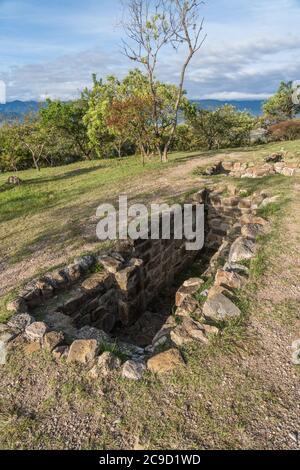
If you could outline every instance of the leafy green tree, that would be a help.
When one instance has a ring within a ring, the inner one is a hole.
[[[160,124],[160,134],[157,138],[156,127],[156,121],[153,117],[153,107],[152,98],[149,88],[147,77],[138,70],[133,70],[121,81],[113,76],[107,78],[105,82],[101,80],[97,81],[95,77],[93,89],[90,93],[88,111],[84,119],[91,144],[95,147],[99,156],[103,156],[107,145],[116,145],[120,154],[122,146],[127,142],[132,142],[140,151],[144,162],[145,156],[157,150],[158,146],[163,145],[169,138],[169,134],[174,122],[173,111],[173,104],[177,94],[177,86],[164,84],[158,81],[154,82],[157,97],[156,108],[156,114]],[[181,106],[186,99],[182,97]]]
[[[84,122],[84,117],[88,109],[88,101],[83,95],[80,99],[66,103],[58,100],[56,101],[47,100],[47,105],[40,110],[41,124],[43,128],[56,132],[57,139],[59,135],[63,142],[69,141],[70,145],[69,146],[73,145],[73,153],[77,153],[81,157],[88,160],[92,158],[93,148],[90,144],[85,123]]]
[[[18,123],[4,123],[0,128],[0,171],[17,171],[22,168],[26,167],[26,163],[28,159],[28,152],[24,150],[19,140],[18,129]]]
[[[296,114],[300,112],[300,105],[293,102],[293,94],[295,90],[293,87],[293,81],[287,82],[281,82],[277,91],[274,95],[269,98],[263,106],[263,111],[266,119],[274,123],[294,118]]]
[[[196,105],[190,105],[186,107],[186,120],[193,130],[198,139],[199,146],[207,148],[209,150],[228,147],[236,147],[248,144],[250,132],[254,125],[254,119],[249,113],[237,111],[236,108],[230,105],[225,105],[213,111],[201,109],[198,109]]]
[[[50,135],[48,131],[42,126],[40,121],[36,119],[31,120],[30,116],[27,116],[24,121],[20,123],[17,127],[17,135],[20,143],[23,147],[26,152],[26,149],[31,156],[34,167],[40,172],[40,168],[41,160],[43,156],[45,147],[50,140]]]

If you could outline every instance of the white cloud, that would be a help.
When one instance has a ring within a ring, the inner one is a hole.
[[[207,39],[202,49],[194,59],[188,71],[185,87],[192,98],[246,99],[265,98],[274,92],[281,80],[295,80],[300,78],[300,40],[298,32],[300,21],[300,6],[298,0],[251,0],[208,0],[205,8]],[[29,37],[22,41],[17,36],[9,46],[10,38],[0,34],[0,48],[3,59],[0,68],[0,79],[6,80],[9,99],[41,99],[45,96],[58,97],[66,100],[77,96],[80,89],[91,83],[91,74],[95,72],[102,77],[112,73],[122,77],[134,64],[127,61],[118,50],[120,32],[115,27],[119,13],[116,7],[113,15],[111,6],[108,14],[104,8],[101,15],[101,2],[89,0],[89,9],[81,9],[81,14],[76,10],[63,17],[54,11],[41,15],[41,6],[36,10],[32,10],[33,0],[21,3],[21,1],[2,2],[0,6],[0,18],[13,18],[23,11],[24,20],[41,27],[65,28],[65,40],[57,33],[51,41]],[[161,58],[158,77],[166,81],[177,82],[183,55],[167,51]],[[77,40],[72,41],[75,33]],[[29,52],[33,55],[30,61]]]

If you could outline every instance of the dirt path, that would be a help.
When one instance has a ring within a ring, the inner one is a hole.
[[[300,366],[295,366],[291,364],[292,351],[291,347],[294,341],[300,339],[300,200],[299,196],[300,186],[295,184],[284,219],[280,222],[280,234],[279,239],[275,240],[269,250],[268,268],[261,281],[261,285],[255,296],[255,302],[251,318],[250,333],[259,338],[260,346],[259,354],[249,357],[243,362],[243,366],[252,371],[265,389],[270,395],[269,409],[262,410],[262,414],[252,423],[250,431],[258,445],[274,449],[279,448],[300,448]]]

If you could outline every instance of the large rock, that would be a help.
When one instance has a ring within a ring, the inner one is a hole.
[[[94,339],[89,340],[76,340],[71,344],[67,360],[70,363],[74,362],[76,363],[87,364],[94,360],[99,350],[99,346],[97,341]]]
[[[46,333],[43,338],[43,348],[51,352],[57,347],[61,345],[64,340],[64,335],[62,332],[52,331],[47,333]]]
[[[28,340],[31,341],[41,341],[43,337],[47,331],[48,327],[47,326],[44,322],[35,322],[25,328],[25,335]]]
[[[96,379],[99,377],[105,377],[121,367],[121,360],[113,354],[110,352],[104,352],[98,359],[98,360],[94,367],[90,370],[89,375],[92,379]]]
[[[127,379],[134,380],[138,381],[141,380],[146,370],[146,367],[144,363],[145,362],[137,361],[130,360],[124,363],[122,370],[122,377]]]
[[[12,317],[8,322],[8,326],[13,330],[20,332],[24,332],[26,328],[27,327],[34,322],[34,318],[30,315],[26,313],[22,313],[24,314],[17,314]]]
[[[229,263],[233,263],[240,262],[240,261],[252,259],[255,255],[256,250],[255,247],[255,243],[251,240],[243,237],[239,237],[232,245],[230,250],[229,257]]]
[[[222,294],[217,294],[211,298],[206,301],[203,307],[203,312],[206,319],[210,321],[225,321],[237,318],[241,315],[240,309],[229,299]]]
[[[154,356],[148,360],[147,366],[150,371],[154,373],[161,374],[166,373],[173,370],[184,366],[185,363],[180,352],[176,349],[171,349],[161,353]]]

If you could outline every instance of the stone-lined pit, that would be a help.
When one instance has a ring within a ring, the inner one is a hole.
[[[207,334],[211,331],[209,325],[196,323],[189,317],[198,318],[202,323],[203,312],[194,296],[201,288],[203,281],[201,277],[214,277],[220,267],[228,260],[233,242],[246,240],[246,246],[237,248],[252,251],[252,240],[258,218],[253,219],[253,214],[266,198],[265,194],[257,194],[252,197],[245,198],[238,196],[235,188],[227,186],[226,192],[229,196],[224,197],[224,189],[216,190],[203,189],[186,202],[191,202],[195,205],[204,203],[205,211],[205,246],[200,252],[186,251],[186,240],[138,240],[115,252],[99,255],[89,255],[77,260],[71,265],[63,269],[52,272],[26,286],[17,299],[7,307],[18,314],[10,321],[10,328],[23,330],[34,321],[33,326],[25,335],[35,341],[40,335],[40,343],[45,344],[45,331],[49,331],[47,341],[52,344],[53,351],[69,358],[83,353],[76,350],[78,340],[95,340],[99,343],[117,343],[120,350],[130,357],[140,359],[153,353],[162,331],[170,331],[176,327],[174,312],[177,306],[176,315],[184,319],[181,328],[184,334],[207,342]],[[197,264],[197,279],[189,279],[181,285],[177,278],[185,279],[184,272],[195,263]],[[175,346],[181,343],[177,333],[177,340],[173,334]],[[236,314],[233,304],[227,306]],[[214,293],[219,295],[223,289],[217,289]],[[72,344],[70,353],[67,344]],[[235,276],[229,270],[231,278]],[[83,362],[89,360],[84,356]]]

